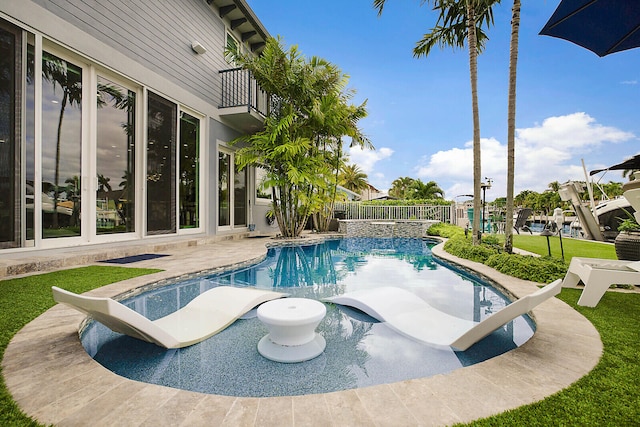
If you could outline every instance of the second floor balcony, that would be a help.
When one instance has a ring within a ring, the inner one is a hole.
[[[253,133],[262,129],[264,125],[264,119],[268,115],[273,104],[272,97],[263,90],[258,84],[249,71],[241,68],[220,70],[222,94],[221,93],[220,115],[235,127],[244,132],[249,133]]]

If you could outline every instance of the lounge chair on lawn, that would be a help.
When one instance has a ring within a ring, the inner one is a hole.
[[[640,285],[640,261],[631,261],[587,258],[573,257],[568,270],[564,278],[562,286],[575,289],[581,280],[584,285],[584,289],[578,301],[578,305],[590,307],[595,307],[610,286],[614,284],[621,284]]]
[[[181,309],[164,317],[153,321],[111,298],[93,297],[76,294],[57,287],[52,287],[54,300],[72,307],[77,310],[90,316],[114,331],[167,348],[182,348],[202,341],[214,335],[227,327],[244,314],[261,303],[286,296],[286,294],[250,288],[239,288],[227,286],[218,286],[199,295]]]
[[[456,350],[464,351],[497,329],[531,310],[538,305],[561,291],[562,280],[559,279],[531,294],[517,300],[479,322],[461,319],[438,310],[410,291],[396,287],[383,287],[356,291],[323,299],[329,302],[354,307],[385,323],[397,332],[421,342],[438,347],[451,347]]]
[[[532,210],[528,208],[524,208],[519,211],[516,220],[514,224],[514,228],[518,235],[520,233],[520,229],[527,231],[532,234],[531,230],[526,224],[527,219],[532,214]]]

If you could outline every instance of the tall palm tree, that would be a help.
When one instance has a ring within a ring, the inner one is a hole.
[[[339,183],[344,187],[350,190],[358,193],[364,190],[368,187],[367,174],[362,171],[358,165],[354,164],[344,165],[339,176]]]
[[[420,4],[433,3],[435,9],[439,14],[434,28],[419,41],[414,48],[413,52],[416,57],[427,56],[434,46],[444,47],[463,48],[467,45],[469,52],[469,61],[472,103],[473,129],[473,157],[474,197],[474,212],[481,213],[481,167],[480,126],[477,87],[477,54],[481,52],[488,37],[481,27],[493,24],[493,17],[492,6],[501,0],[422,0]],[[473,224],[473,244],[479,244],[481,235],[480,222],[480,215],[474,215]],[[373,4],[380,14],[382,13],[386,0],[374,0]]]
[[[57,127],[56,144],[54,190],[54,196],[53,200],[54,210],[52,219],[54,228],[58,228],[58,215],[57,208],[60,191],[59,186],[59,181],[62,128],[65,110],[68,106],[80,106],[82,98],[82,76],[74,70],[70,69],[67,62],[52,55],[46,55],[43,60],[42,75],[44,79],[53,85],[54,91],[58,86],[62,91],[62,99],[60,102],[60,109]]]
[[[513,249],[513,227],[514,193],[515,159],[516,93],[517,67],[520,18],[520,10],[521,4],[520,0],[514,0],[512,9],[511,30],[509,72],[508,116],[507,155],[507,182],[505,238],[504,248],[507,253],[512,253]]]

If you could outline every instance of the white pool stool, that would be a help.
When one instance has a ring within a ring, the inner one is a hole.
[[[301,298],[285,298],[279,301],[270,301],[259,306],[257,310],[257,318],[268,327],[269,333],[258,342],[258,351],[263,357],[277,362],[288,363],[296,363],[310,360],[322,354],[326,347],[326,342],[323,336],[316,332],[316,328],[326,315],[326,308],[324,304],[316,300]]]

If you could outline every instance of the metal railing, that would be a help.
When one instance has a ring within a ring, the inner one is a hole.
[[[264,91],[253,77],[250,71],[240,68],[220,70],[222,89],[222,98],[219,108],[242,107],[247,106],[247,112],[255,111],[265,116],[269,114],[271,106],[271,96]]]
[[[455,212],[454,205],[426,205],[404,206],[370,205],[366,205],[359,202],[336,202],[334,209],[337,217],[345,217],[343,219],[391,220],[412,220],[410,219],[439,221],[449,223],[455,220]]]

